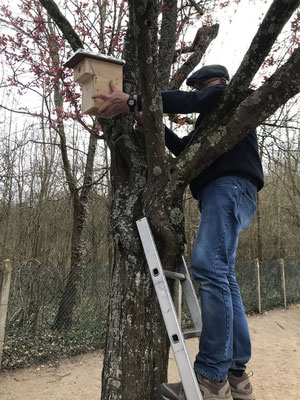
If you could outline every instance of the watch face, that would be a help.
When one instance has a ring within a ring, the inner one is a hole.
[[[128,104],[131,106],[135,105],[135,101],[133,99],[129,99],[131,100],[128,100]]]

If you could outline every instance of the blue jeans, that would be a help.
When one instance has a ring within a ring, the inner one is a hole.
[[[224,176],[213,181],[199,191],[199,207],[201,214],[200,226],[195,241],[191,261],[191,268],[194,278],[199,284],[199,290],[201,302],[203,328],[200,340],[199,351],[194,364],[194,370],[212,381],[220,381],[226,379],[229,368],[240,370],[244,370],[251,355],[251,344],[248,326],[238,284],[235,276],[234,265],[239,236],[240,232],[248,226],[254,215],[256,209],[257,191],[256,186],[246,179],[232,176]]]

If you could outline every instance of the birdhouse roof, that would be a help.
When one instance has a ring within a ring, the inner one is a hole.
[[[112,63],[121,64],[121,65],[125,64],[125,61],[121,59],[118,59],[114,57],[105,55],[99,53],[95,53],[82,49],[78,49],[66,62],[64,65],[66,67],[73,68],[78,64],[85,58],[90,58],[108,62]]]

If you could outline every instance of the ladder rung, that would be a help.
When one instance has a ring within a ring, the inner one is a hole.
[[[189,339],[199,337],[201,336],[201,332],[199,329],[198,331],[194,331],[188,332],[183,333],[184,339]]]
[[[187,277],[183,274],[179,273],[166,270],[164,270],[164,275],[165,273],[166,278],[168,278],[176,280],[176,279],[179,280],[184,281],[186,278]]]

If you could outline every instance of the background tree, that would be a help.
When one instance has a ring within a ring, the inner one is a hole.
[[[40,95],[42,99],[42,112],[38,114],[24,108],[24,115],[28,114],[39,118],[41,130],[40,134],[44,157],[43,176],[41,176],[41,189],[39,199],[40,204],[44,203],[51,174],[51,163],[53,163],[53,150],[58,141],[64,171],[73,207],[73,222],[70,251],[71,266],[66,284],[52,329],[61,329],[70,328],[72,321],[73,310],[76,303],[78,290],[81,280],[81,272],[85,264],[85,254],[86,248],[83,236],[83,231],[86,224],[88,205],[91,188],[95,183],[93,178],[94,164],[98,137],[96,126],[89,127],[84,121],[78,109],[78,97],[69,94],[72,89],[72,85],[65,75],[60,58],[64,49],[64,41],[59,37],[51,20],[43,10],[39,2],[22,2],[22,10],[30,20],[25,28],[20,21],[20,17],[14,18],[7,9],[3,7],[7,22],[13,26],[16,33],[15,37],[2,37],[4,51],[14,72],[10,83],[19,88],[21,94],[28,90]],[[75,117],[90,134],[86,154],[85,164],[83,168],[83,176],[78,179],[78,158],[71,163],[67,134],[66,119]],[[40,246],[39,216],[32,231],[35,236],[32,258],[39,259],[37,252]],[[22,74],[27,70],[23,67],[19,68],[19,61],[27,62],[33,74],[33,81],[25,83]],[[46,131],[50,125],[50,134],[55,136],[49,159],[46,149]],[[83,47],[83,43],[76,34],[72,44],[73,48]],[[75,110],[73,114],[66,111],[66,102],[68,98]],[[105,172],[96,179],[98,183],[105,176]],[[87,27],[83,25],[80,30],[84,32]],[[38,91],[39,86],[43,88],[42,92]],[[80,17],[78,23],[82,22]]]

